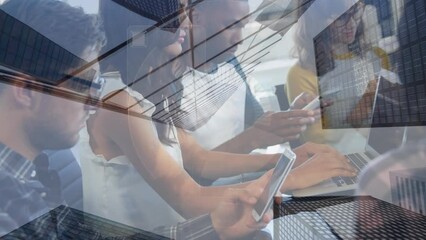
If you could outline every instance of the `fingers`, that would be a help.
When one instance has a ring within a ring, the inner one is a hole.
[[[296,118],[278,119],[274,119],[272,122],[272,124],[276,127],[295,126],[297,126],[311,124],[315,121],[315,118],[313,117],[309,117],[307,118]]]
[[[264,215],[262,219],[258,222],[252,221],[247,224],[248,227],[252,229],[262,229],[266,227],[269,222],[273,220],[273,213],[272,209],[269,209]]]
[[[259,178],[251,183],[249,186],[253,186],[252,185],[256,187],[261,188],[265,187],[267,183],[271,177],[273,172],[273,169],[272,169],[270,170],[269,170],[265,173]]]
[[[332,175],[335,176],[356,176],[357,174],[357,169],[355,168],[354,167],[346,157],[340,157],[333,158],[331,155],[329,159],[330,159],[329,164],[333,171]]]
[[[339,174],[339,170],[340,171],[346,175],[344,176],[351,175],[356,175],[357,171],[352,165],[347,158],[339,153],[330,152],[326,153],[320,153],[316,154],[309,160],[310,164],[319,165],[317,166],[322,168],[325,174],[336,176],[341,176],[335,174]]]
[[[274,210],[270,209],[265,214],[262,220],[263,220],[263,222],[267,224],[268,223],[271,221],[272,221],[273,217],[273,211]]]
[[[356,172],[350,171],[343,169],[335,169],[331,171],[330,179],[332,177],[339,177],[337,176],[346,177],[354,177],[358,174]]]
[[[274,199],[275,204],[281,204],[283,200],[282,194],[279,196],[275,196]]]
[[[315,96],[311,94],[303,92],[295,98],[293,102],[291,104],[291,109],[300,109],[304,107],[310,102],[315,99]]]
[[[321,102],[321,108],[325,108],[333,105],[333,101],[329,99],[321,99],[320,104]]]
[[[303,118],[300,118],[296,119],[290,119],[278,121],[276,120],[272,122],[268,125],[256,125],[254,126],[264,131],[266,131],[281,137],[294,136],[299,134],[303,132],[307,129],[307,125],[312,123],[314,122],[314,118],[310,119]]]
[[[315,148],[322,151],[331,153],[335,153],[342,156],[343,158],[343,155],[342,155],[334,148],[328,145],[322,144],[317,144],[313,143],[311,144],[315,144]]]
[[[303,101],[308,101],[308,102],[313,100],[315,97],[315,96],[309,93],[303,92],[302,93],[298,95],[295,99],[295,101],[298,99],[305,100]]]
[[[357,171],[345,157],[340,154],[332,153],[317,153],[308,160],[299,166],[292,170],[292,173],[297,176],[300,176],[298,182],[296,180],[295,189],[309,187],[329,178],[341,176],[346,177],[354,177],[357,175]]]
[[[314,154],[319,153],[332,153],[336,155],[336,157],[339,156],[343,158],[344,158],[337,150],[330,146],[324,144],[320,144],[309,142],[306,143],[296,149],[300,149],[303,151],[309,152]]]
[[[314,111],[308,110],[292,110],[288,111],[284,111],[273,113],[273,118],[283,120],[281,119],[296,118],[308,118],[313,117],[315,116]]]
[[[342,172],[338,174],[345,174],[345,176],[349,176],[356,175],[357,173],[357,171],[351,164],[339,162],[334,164],[334,169],[332,170],[336,170]],[[342,175],[335,175],[338,176],[344,176]]]
[[[239,204],[243,203],[245,204],[252,205],[256,204],[257,200],[257,199],[260,195],[259,193],[263,192],[263,189],[259,188],[252,188],[250,189],[228,189],[226,192],[225,197],[225,201],[231,202],[235,204]]]
[[[251,231],[255,230],[259,230],[265,228],[267,225],[268,224],[263,221],[257,222],[252,221],[254,222],[249,222],[247,225],[248,228],[252,230]]]
[[[307,125],[313,124],[316,120],[314,111],[294,110],[295,111],[279,112],[273,113],[269,112],[265,113],[254,125],[254,127],[272,133],[277,130],[284,131],[280,135],[285,137],[290,136],[294,136],[306,130]]]
[[[305,125],[301,125],[303,126],[298,126],[282,128],[275,129],[275,131],[271,133],[279,137],[287,137],[300,135],[302,133],[307,129],[307,126]]]
[[[271,177],[273,173],[273,169],[271,169],[258,179],[251,182],[246,188],[242,189],[228,189],[225,196],[229,195],[228,196],[228,198],[232,198],[234,201],[237,200],[245,203],[250,205],[254,205],[263,192]]]
[[[316,109],[315,111],[314,109],[314,114],[315,120],[317,120],[321,118],[321,116],[322,110],[320,109]]]

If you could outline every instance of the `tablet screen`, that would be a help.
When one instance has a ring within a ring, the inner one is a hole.
[[[254,209],[261,217],[268,207],[269,203],[272,201],[273,197],[278,190],[291,168],[293,164],[295,159],[295,155],[292,151],[287,149],[281,156],[275,167],[275,168],[269,182],[255,206]]]

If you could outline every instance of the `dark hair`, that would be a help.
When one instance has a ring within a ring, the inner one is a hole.
[[[180,100],[182,96],[182,84],[179,78],[174,74],[171,59],[161,49],[171,44],[177,40],[177,33],[161,27],[151,28],[158,23],[151,19],[135,14],[111,1],[100,1],[100,13],[104,23],[104,27],[108,40],[108,44],[102,52],[107,52],[125,42],[130,38],[128,30],[132,27],[142,26],[139,32],[144,32],[142,36],[144,44],[140,45],[134,44],[130,41],[127,45],[120,49],[115,49],[113,53],[101,63],[101,67],[102,71],[119,71],[123,82],[139,92],[157,107],[152,116],[156,124],[159,140],[165,144],[175,143],[169,139],[168,134],[169,127],[180,108]],[[168,7],[168,12],[164,12],[154,13],[157,17],[161,18],[180,11],[180,4],[178,0],[167,1]],[[163,3],[148,0],[145,4],[150,4],[151,9],[160,9]],[[169,102],[169,106],[173,106],[172,112],[165,106],[165,102]],[[149,13],[148,16],[153,15],[153,13]]]

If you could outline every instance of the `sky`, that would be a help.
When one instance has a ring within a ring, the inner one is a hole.
[[[82,7],[85,11],[87,13],[97,13],[98,11],[99,0],[66,0],[70,5],[74,6],[78,6]],[[3,0],[0,0],[1,1]]]

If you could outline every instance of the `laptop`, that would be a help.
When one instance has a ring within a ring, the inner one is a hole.
[[[406,127],[392,127],[382,128],[372,127],[369,132],[366,145],[364,151],[345,155],[354,167],[359,172],[371,161],[380,155],[399,147],[405,142],[406,134]],[[393,95],[389,93],[389,89],[400,85],[396,83],[392,83],[383,77],[379,77],[376,89],[373,103],[371,120],[372,126],[382,126],[378,123],[383,123],[385,118],[389,115],[392,108],[400,108],[398,96],[392,99]],[[326,195],[347,191],[355,190],[357,186],[357,177],[335,177],[319,184],[308,188],[294,191],[292,196],[303,196]]]

